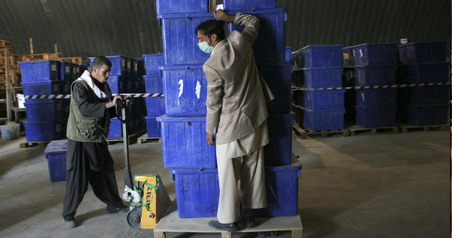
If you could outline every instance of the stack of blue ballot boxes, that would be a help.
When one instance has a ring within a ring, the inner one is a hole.
[[[164,167],[171,169],[175,183],[179,217],[183,218],[196,217],[215,217],[217,212],[219,193],[218,177],[216,163],[215,147],[206,143],[206,107],[207,83],[202,66],[209,56],[198,48],[195,29],[201,22],[215,18],[209,11],[209,1],[157,0],[157,14],[162,26],[163,52],[164,63],[160,68],[163,81],[164,102],[166,115],[156,118],[160,123]],[[267,167],[267,194],[269,203],[268,208],[259,210],[256,214],[263,216],[279,216],[296,215],[298,211],[298,178],[301,173],[301,165],[291,165],[291,129],[293,121],[291,110],[291,64],[286,57],[284,22],[288,18],[285,9],[276,9],[276,1],[263,1],[252,0],[245,2],[223,1],[225,11],[229,14],[234,14],[238,11],[255,15],[261,20],[260,33],[253,47],[254,54],[259,69],[276,98],[268,107],[269,112],[268,123],[270,142],[265,148],[265,163]],[[241,30],[241,27],[229,24],[228,31]]]
[[[293,80],[293,85],[302,89],[294,91],[293,97],[294,101],[293,109],[297,116],[297,122],[303,128],[313,131],[340,130],[344,128],[344,114],[345,110],[344,101],[345,90],[341,89],[342,85],[342,45],[309,45],[293,53],[292,54],[295,70]]]
[[[65,181],[67,173],[66,167],[67,161],[66,163],[67,147],[67,140],[66,139],[62,140],[54,140],[49,143],[46,147],[45,152],[48,164],[49,175],[51,182],[61,181]]]
[[[163,85],[162,76],[159,67],[164,65],[163,54],[147,54],[143,55],[145,74],[143,77],[145,82],[145,92],[155,94],[163,93]],[[145,97],[147,115],[145,118],[146,121],[147,135],[150,138],[154,138],[161,136],[160,124],[157,122],[156,118],[165,114],[165,106],[163,97]]]
[[[21,70],[22,80],[22,86],[24,95],[39,95],[38,97],[26,99],[25,102],[27,121],[23,123],[25,128],[26,140],[30,142],[51,141],[57,139],[65,138],[67,120],[69,113],[69,99],[63,99],[56,95],[66,94],[70,93],[69,88],[71,83],[77,75],[77,71],[80,66],[75,64],[64,62],[46,60],[44,61],[18,62]]]
[[[142,76],[143,72],[142,65],[139,60],[119,55],[114,55],[112,56],[106,56],[112,63],[112,67],[110,72],[110,76],[107,81],[111,90],[112,94],[133,93],[145,93],[145,83]],[[134,98],[127,116],[127,133],[130,135],[139,132],[145,128],[145,117],[146,113],[145,98]],[[122,137],[122,122],[116,117],[110,118],[110,128],[108,138],[115,138]],[[95,57],[89,57],[90,66]]]
[[[362,89],[356,89],[353,93],[353,104],[349,109],[355,111],[353,121],[359,126],[369,128],[395,126],[396,122],[397,100],[397,89],[386,85],[392,85],[396,84],[397,55],[397,45],[394,43],[366,43],[362,44],[343,48],[344,56],[344,63],[347,68],[347,72],[354,76],[346,78],[346,86],[362,87]]]
[[[401,88],[399,90],[399,104],[398,120],[409,125],[417,126],[432,125],[443,125],[448,123],[449,85],[423,86],[419,84],[430,84],[447,83],[449,80],[449,63],[445,61],[446,55],[446,42],[413,42],[405,44],[398,45],[399,58],[401,71],[398,78],[400,84],[416,84],[420,86]]]

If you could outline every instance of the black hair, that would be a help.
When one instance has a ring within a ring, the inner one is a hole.
[[[105,65],[111,68],[112,66],[112,64],[110,60],[104,56],[97,56],[94,60],[92,64],[91,69],[94,68],[100,68],[104,65]]]
[[[224,39],[225,39],[225,32],[223,26],[224,26],[224,22],[215,20],[211,19],[213,20],[208,20],[201,23],[196,27],[195,34],[199,31],[203,34],[208,36],[209,38],[212,34],[216,34],[219,42],[220,41]]]

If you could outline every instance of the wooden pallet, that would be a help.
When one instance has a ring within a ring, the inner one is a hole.
[[[24,142],[19,144],[19,148],[24,148],[33,147],[38,145],[42,147],[44,147],[49,143],[51,142],[49,141],[37,141],[33,142]]]
[[[400,125],[399,127],[401,132],[404,133],[411,131],[420,131],[439,130],[447,130],[450,126],[446,124],[447,125],[430,125],[420,126],[404,125]]]
[[[5,40],[0,40],[0,48],[11,47],[11,45],[9,41]]]
[[[154,238],[166,238],[165,233],[175,232],[192,233],[220,233],[222,238],[231,238],[233,233],[258,233],[271,232],[290,231],[292,234],[292,238],[301,238],[303,229],[301,220],[299,215],[293,216],[274,217],[268,218],[256,218],[256,223],[260,225],[253,228],[246,229],[235,232],[218,231],[208,226],[208,222],[217,218],[212,217],[208,218],[179,218],[176,210],[162,218],[158,223],[157,227],[153,230]]]
[[[349,135],[347,131],[343,130],[335,130],[317,131],[313,131],[306,129],[301,128],[297,123],[294,123],[294,125],[292,127],[294,131],[300,138],[305,139],[309,138],[314,136],[327,137],[330,135],[340,134],[345,135]]]
[[[40,54],[34,54],[22,55],[22,61],[26,62],[31,61],[51,60],[58,60],[59,56],[59,54],[55,53],[42,53]]]
[[[159,143],[160,141],[160,137],[148,137],[146,135],[139,137],[137,140],[137,144],[142,144],[150,142],[153,143]]]
[[[81,64],[82,62],[82,58],[80,57],[61,57],[57,59],[60,61],[64,61],[73,63],[77,64]]]
[[[389,132],[398,133],[399,131],[399,127],[395,126],[391,127],[384,127],[366,128],[358,126],[353,126],[344,130],[344,134],[349,135],[354,135],[362,133],[366,133],[375,134],[385,132]]]

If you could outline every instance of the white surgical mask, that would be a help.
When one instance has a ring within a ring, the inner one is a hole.
[[[211,54],[214,48],[214,47],[209,45],[207,41],[203,41],[205,42],[198,43],[198,47],[204,52],[210,54]]]

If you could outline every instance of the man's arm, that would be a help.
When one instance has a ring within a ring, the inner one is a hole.
[[[79,109],[83,116],[90,117],[102,118],[104,115],[107,103],[96,103],[90,102],[87,90],[89,90],[80,83],[75,83],[73,86],[73,94],[74,100]]]
[[[209,144],[213,143],[213,138],[212,136],[216,134],[220,118],[223,96],[223,81],[216,71],[209,66],[204,64],[203,68],[208,82],[206,106],[207,106],[206,125],[206,131],[208,135],[207,139]]]
[[[224,11],[220,10],[214,12],[214,17],[219,20],[227,22],[231,22],[237,25],[243,26],[245,27],[243,31],[242,32],[246,37],[249,43],[252,45],[257,38],[259,31],[260,23],[259,19],[255,16],[237,12],[235,16],[226,14]]]

